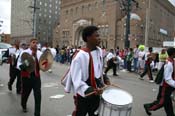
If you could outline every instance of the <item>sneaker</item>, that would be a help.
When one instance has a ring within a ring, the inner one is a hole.
[[[154,83],[154,80],[149,80],[150,83]]]
[[[139,79],[141,80],[145,80],[140,76]]]
[[[12,86],[9,82],[8,84],[8,87],[9,91],[12,91]]]
[[[149,111],[148,106],[147,104],[144,104],[144,108],[146,113],[147,113],[147,115],[151,116],[153,114]]]

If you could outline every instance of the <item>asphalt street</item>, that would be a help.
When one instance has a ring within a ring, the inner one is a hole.
[[[58,63],[54,63],[52,69],[53,73],[45,72],[41,72],[42,88],[42,101],[41,116],[70,116],[70,115],[74,108],[72,93],[70,94],[65,93],[63,87],[60,82],[61,77],[64,75],[68,68],[68,65]],[[112,70],[108,74],[110,78],[112,83],[117,85],[119,86],[124,90],[130,93],[133,97],[132,111],[131,116],[147,116],[143,108],[143,104],[155,100],[158,91],[158,87],[157,85],[153,83],[149,83],[149,82],[146,76],[144,80],[143,81],[138,79],[138,75],[133,73],[130,73],[124,70],[119,71],[119,76],[115,77],[112,76]],[[7,87],[8,79],[9,79],[8,72],[9,74],[8,69],[9,65],[7,64],[3,64],[0,68],[0,116],[33,116],[34,108],[34,102],[33,93],[30,95],[27,106],[29,111],[27,113],[23,113],[20,104],[20,95],[17,95],[15,89],[16,83],[13,84],[13,88],[12,92],[9,91]],[[165,116],[165,113],[163,108],[157,111],[153,112],[152,111],[152,116]]]

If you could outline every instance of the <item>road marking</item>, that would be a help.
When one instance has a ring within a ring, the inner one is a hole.
[[[153,88],[152,90],[153,92],[157,91],[157,89]]]
[[[51,99],[59,99],[64,97],[66,95],[57,94],[59,95],[55,95],[48,97]]]
[[[8,93],[2,92],[1,91],[0,95],[4,95]]]
[[[53,87],[57,87],[58,85],[58,83],[45,83],[44,82],[43,87],[48,87],[46,88]]]
[[[3,87],[4,85],[5,84],[0,84],[0,87]]]

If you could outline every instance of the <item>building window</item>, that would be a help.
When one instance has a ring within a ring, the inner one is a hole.
[[[66,10],[66,15],[68,15],[68,10]]]
[[[41,19],[39,17],[39,23],[41,23]]]
[[[78,11],[78,7],[76,7],[76,14]]]
[[[47,6],[47,3],[45,3],[45,6]]]
[[[42,4],[41,0],[39,4],[42,5]]]
[[[50,13],[53,11],[49,10],[49,14]]]
[[[96,8],[98,8],[98,2],[96,2],[95,5]]]
[[[51,18],[51,15],[49,15],[49,18]]]
[[[52,4],[50,4],[49,7],[52,7]]]
[[[70,10],[71,15],[73,15],[73,9]]]
[[[82,12],[84,12],[84,4],[82,7]]]
[[[91,10],[91,4],[88,5],[88,10]]]

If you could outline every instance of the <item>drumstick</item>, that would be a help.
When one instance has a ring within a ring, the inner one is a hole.
[[[110,84],[109,86],[117,87],[118,88],[122,88],[118,86],[119,85],[114,84]]]
[[[122,88],[115,84],[109,84],[111,85],[107,85],[99,89],[99,90],[103,90],[108,87],[111,86],[119,88]],[[94,92],[91,92],[85,95],[85,97],[87,97],[96,93],[96,91],[92,91]]]
[[[96,93],[96,91],[92,91],[94,92],[91,92],[85,95],[85,97],[87,97]],[[99,89],[97,90],[103,90],[109,86],[105,86]]]

